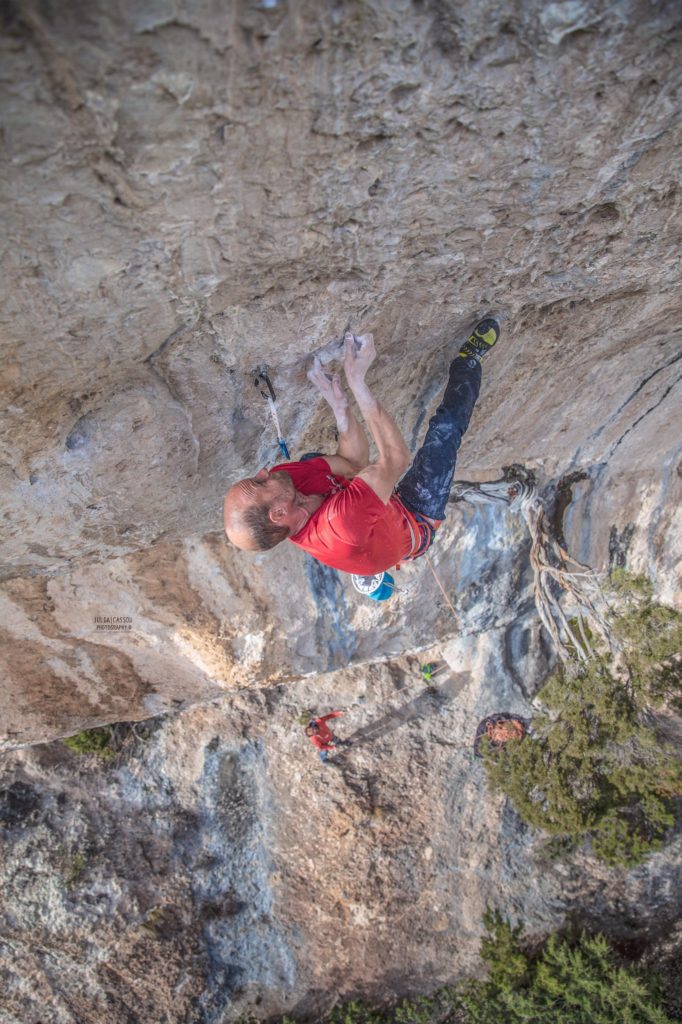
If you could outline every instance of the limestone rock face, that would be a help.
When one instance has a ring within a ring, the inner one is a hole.
[[[0,878],[0,954],[7,1021],[82,1024],[130,1020],[219,1024],[249,1014],[314,1014],[335,996],[383,997],[432,988],[475,967],[484,906],[497,906],[541,936],[575,910],[624,942],[670,940],[680,903],[675,844],[633,872],[604,872],[584,851],[568,865],[554,865],[504,802],[488,794],[470,748],[477,720],[499,709],[525,714],[553,659],[531,603],[524,524],[504,509],[453,507],[430,555],[395,574],[401,591],[382,606],[365,600],[341,577],[286,544],[257,557],[231,549],[222,534],[222,497],[230,484],[278,458],[274,428],[254,378],[267,365],[291,456],[335,450],[333,423],[304,376],[311,352],[333,369],[343,329],[374,332],[379,355],[369,380],[416,451],[462,336],[482,313],[493,310],[503,321],[503,337],[485,364],[483,390],[458,460],[460,478],[497,478],[503,465],[521,462],[535,472],[572,553],[598,568],[619,563],[650,574],[663,601],[679,601],[682,491],[679,418],[682,347],[680,287],[680,7],[674,0],[463,1],[135,0],[72,2],[7,0],[0,10],[3,230],[0,237],[2,356],[0,636],[0,745],[8,751],[0,765],[0,820],[5,830]],[[144,720],[163,714],[146,740],[131,739],[122,756],[105,768],[45,742],[102,723]],[[353,703],[338,732],[357,741],[337,766],[323,767],[305,742],[298,717]],[[425,692],[414,652],[451,666],[434,692]]]
[[[523,923],[531,939],[540,939],[568,915],[639,950],[665,940],[679,957],[682,872],[681,837],[633,871],[604,869],[584,850],[567,862],[552,860],[542,838],[522,824],[507,801],[489,793],[481,765],[471,754],[476,721],[490,710],[490,681],[506,679],[495,696],[502,706],[526,715],[530,704],[505,669],[505,631],[492,629],[480,640],[455,640],[443,651],[452,667],[426,688],[416,658],[406,658],[237,695],[145,724],[138,739],[130,733],[111,764],[73,754],[60,742],[6,754],[0,765],[0,818],[4,831],[0,894],[0,959],[4,978],[0,1004],[8,1024],[40,1019],[50,1024],[101,1024],[128,1020],[222,1024],[248,1017],[314,1019],[336,1001],[358,997],[378,1001],[428,991],[478,969],[482,914],[488,905]],[[350,703],[347,714],[332,723],[339,738],[352,738],[353,746],[322,766],[298,719],[311,706],[319,713]]]
[[[515,523],[453,511],[433,554],[440,576],[464,617],[456,624],[426,566],[406,572],[407,593],[385,607],[369,607],[337,574],[315,567],[286,545],[257,558],[228,548],[221,531],[221,496],[231,483],[277,457],[274,431],[253,372],[266,363],[278,394],[279,417],[293,455],[334,448],[332,423],[304,377],[305,356],[315,351],[331,366],[343,327],[374,331],[380,354],[370,380],[416,450],[458,339],[479,313],[492,308],[504,319],[504,336],[486,365],[482,396],[460,455],[459,475],[497,475],[502,464],[524,462],[550,487],[569,473],[581,476],[566,533],[576,552],[601,567],[628,540],[632,566],[653,573],[662,597],[674,600],[680,545],[679,381],[682,372],[679,321],[680,17],[676,3],[447,3],[182,2],[4,4],[0,82],[3,92],[2,382],[3,724],[5,746],[38,741],[105,721],[140,718],[232,690],[381,658],[517,619],[524,538]]]

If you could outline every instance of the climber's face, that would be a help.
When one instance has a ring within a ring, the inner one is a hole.
[[[310,515],[310,498],[297,491],[292,479],[286,471],[272,472],[265,468],[258,471],[254,477],[241,480],[228,491],[224,503],[225,530],[230,541],[240,548],[247,550],[263,550],[253,539],[251,530],[244,522],[245,513],[255,507],[263,508],[273,525],[285,528],[290,536],[302,528]]]
[[[237,482],[227,493],[225,500],[225,509],[240,514],[255,506],[269,507],[277,501],[285,502],[292,501],[297,493],[291,477],[284,471],[273,473],[265,468],[260,470],[251,478],[245,478]]]
[[[293,501],[297,492],[292,479],[286,471],[273,472],[264,468],[257,472],[253,478],[247,478],[243,483],[247,484],[254,500],[261,504],[266,504],[268,507],[277,501]]]
[[[257,500],[267,506],[270,520],[276,526],[287,527],[289,537],[300,531],[309,519],[311,514],[321,503],[323,497],[316,495],[306,495],[296,489],[292,479],[285,470],[274,473],[262,469],[253,480],[257,488]]]

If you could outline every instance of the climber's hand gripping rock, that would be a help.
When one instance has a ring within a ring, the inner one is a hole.
[[[344,337],[344,368],[347,380],[351,389],[364,382],[366,374],[376,356],[373,334],[355,336],[347,331]]]
[[[307,377],[316,389],[328,403],[334,413],[337,423],[337,428],[341,434],[348,428],[348,411],[349,405],[347,396],[343,388],[338,373],[331,376],[322,369],[319,357],[315,356],[312,365],[307,372]]]

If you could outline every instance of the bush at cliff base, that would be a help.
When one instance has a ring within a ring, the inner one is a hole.
[[[481,956],[489,970],[486,981],[471,981],[458,987],[455,1002],[463,1011],[459,1019],[465,1024],[622,1024],[674,1024],[661,1007],[660,993],[654,977],[635,968],[620,966],[604,936],[583,936],[573,942],[555,935],[550,936],[539,954],[532,957],[524,953],[519,942],[519,929],[512,929],[499,915],[487,914],[485,922],[489,933],[482,943]]]
[[[682,794],[682,769],[675,751],[662,740],[656,730],[655,709],[664,703],[669,711],[680,710],[681,687],[682,614],[654,603],[648,581],[617,574],[612,578],[609,591],[613,612],[611,628],[620,648],[616,654],[598,652],[586,665],[556,672],[536,698],[548,712],[533,717],[533,736],[495,751],[484,737],[480,749],[490,784],[510,797],[517,811],[526,822],[559,838],[563,849],[569,849],[590,837],[594,854],[610,865],[635,866],[649,853],[660,848],[669,829],[676,823],[674,797]]]

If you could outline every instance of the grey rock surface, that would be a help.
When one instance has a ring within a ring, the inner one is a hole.
[[[275,458],[274,431],[253,380],[253,369],[267,363],[279,395],[280,418],[293,455],[334,447],[332,425],[304,379],[305,357],[315,351],[330,365],[345,325],[374,331],[380,354],[371,380],[415,448],[440,392],[455,343],[478,314],[491,307],[504,318],[504,338],[486,367],[483,393],[460,456],[460,476],[496,476],[504,463],[524,462],[548,484],[575,472],[586,476],[568,537],[595,566],[605,567],[610,536],[633,528],[631,564],[654,575],[664,600],[679,598],[679,311],[680,17],[677,3],[423,3],[158,3],[5,5],[2,47],[4,233],[0,258],[6,396],[1,434],[3,511],[3,741],[6,747],[57,736],[97,722],[139,718],[221,693],[245,680],[266,682],[427,645],[454,632],[447,614],[432,615],[436,587],[421,580],[419,599],[380,613],[359,605],[345,582],[310,567],[291,549],[258,558],[228,549],[221,534],[221,498],[229,483]],[[513,538],[471,552],[471,524],[455,510],[437,548],[445,585],[460,593],[469,576],[494,575]],[[130,631],[97,630],[96,617],[127,617]]]
[[[425,991],[477,970],[483,911],[490,905],[525,926],[532,941],[571,917],[603,930],[624,947],[672,943],[680,919],[682,865],[680,836],[636,870],[606,870],[585,848],[568,861],[552,861],[541,836],[525,827],[505,800],[490,794],[472,748],[476,722],[491,709],[490,680],[496,680],[495,706],[528,715],[531,705],[505,670],[506,630],[492,629],[481,642],[455,641],[443,652],[450,667],[426,687],[413,657],[256,691],[244,691],[141,726],[140,740],[129,731],[114,762],[102,765],[95,755],[75,755],[60,743],[5,754],[0,765],[0,816],[4,830],[0,895],[0,961],[4,981],[0,1004],[7,1024],[98,1024],[105,1021],[201,1022],[207,1024],[288,1014],[309,1019],[341,1000],[358,997],[376,1002]],[[337,735],[354,744],[323,766],[298,721],[307,710],[322,713],[348,703],[348,712],[333,723]]]

